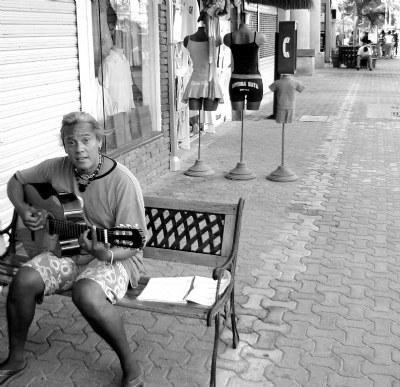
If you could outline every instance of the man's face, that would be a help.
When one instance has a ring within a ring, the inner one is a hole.
[[[99,160],[99,147],[101,146],[101,142],[96,137],[90,124],[85,122],[83,123],[79,123],[65,128],[63,140],[66,153],[77,170],[82,174],[84,173],[89,174],[93,173],[97,167]]]

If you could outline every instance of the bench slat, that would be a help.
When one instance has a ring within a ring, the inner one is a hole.
[[[220,214],[226,214],[235,215],[237,210],[237,204],[229,204],[213,202],[206,202],[196,201],[180,200],[167,198],[151,197],[145,196],[144,199],[145,207],[150,208],[161,208],[188,211],[202,212]]]
[[[153,259],[161,261],[165,261],[179,263],[185,263],[200,266],[213,267],[220,266],[226,261],[227,257],[223,257],[209,254],[197,253],[187,251],[173,250],[166,249],[153,247],[144,247],[144,258]]]

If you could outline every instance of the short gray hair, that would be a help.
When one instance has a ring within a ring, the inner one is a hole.
[[[105,133],[104,129],[95,118],[88,113],[79,111],[75,111],[77,112],[72,112],[63,116],[61,129],[60,131],[60,135],[63,146],[64,144],[64,135],[66,127],[67,127],[81,123],[88,123],[90,124],[95,135],[100,142],[103,138]]]

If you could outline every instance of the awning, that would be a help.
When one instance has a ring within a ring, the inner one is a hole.
[[[243,0],[250,3],[253,3],[271,6],[279,8],[288,10],[291,9],[311,9],[312,7],[312,0],[253,0],[249,1]]]

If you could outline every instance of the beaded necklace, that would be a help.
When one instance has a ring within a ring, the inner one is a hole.
[[[85,192],[87,190],[86,189],[95,178],[98,174],[101,168],[103,160],[103,156],[99,153],[99,162],[97,167],[95,171],[91,175],[85,174],[81,175],[76,168],[74,168],[74,172],[75,178],[77,182],[79,191],[81,192]],[[87,182],[87,184],[85,184],[79,180],[81,179]]]

